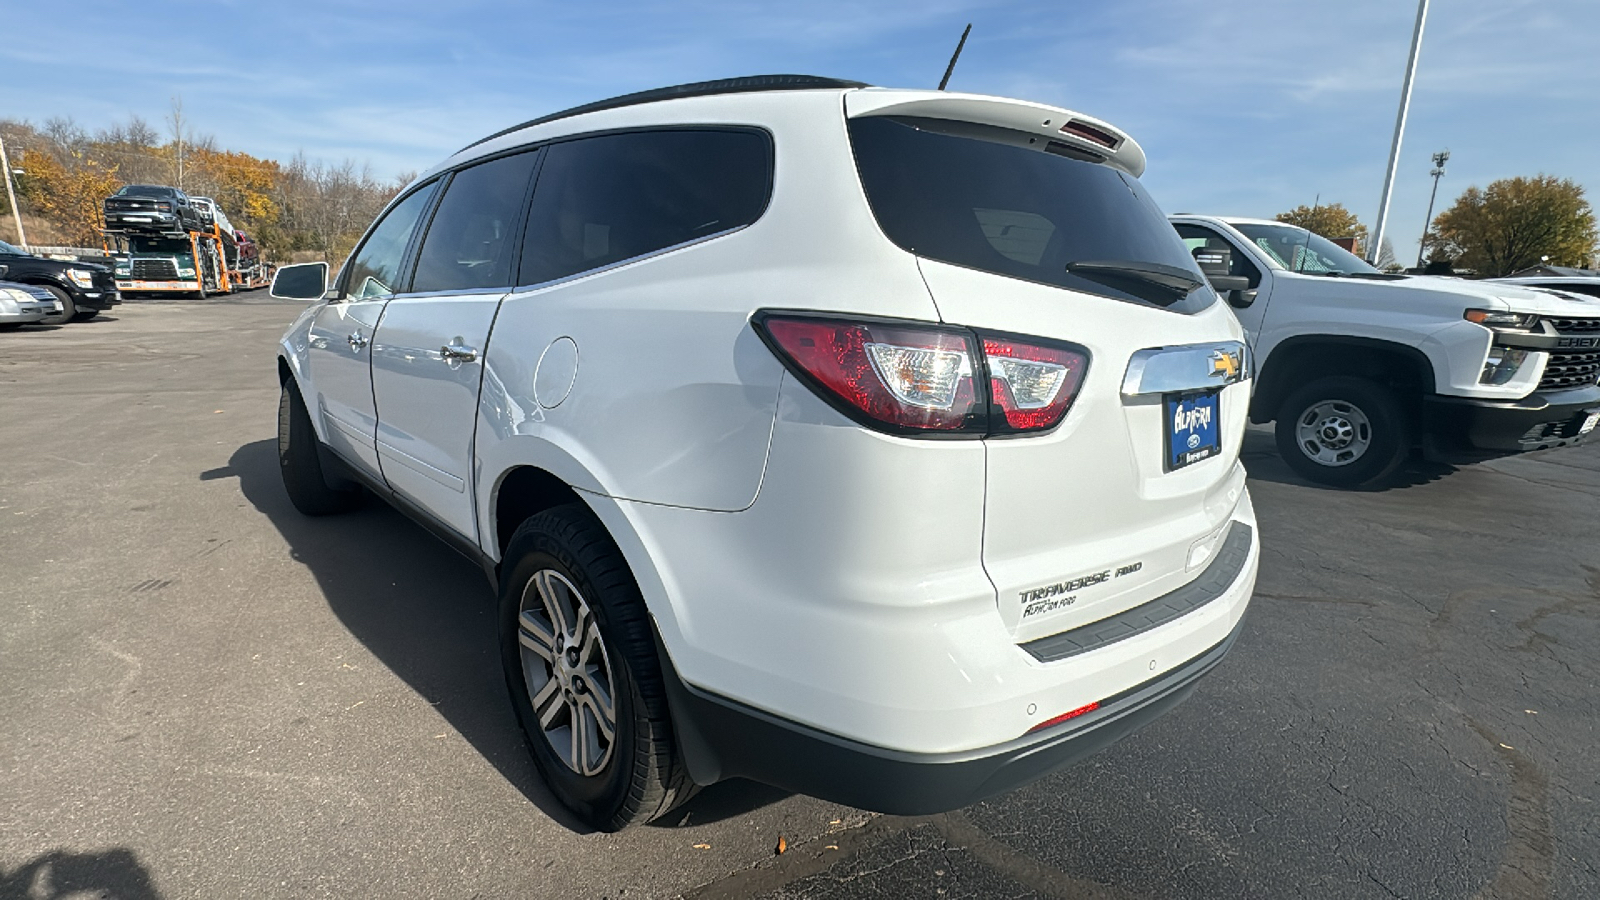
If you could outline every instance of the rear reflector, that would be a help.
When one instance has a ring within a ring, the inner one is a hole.
[[[973,437],[1049,430],[1061,422],[1079,391],[1090,359],[1081,347],[1036,338],[976,333],[967,329],[927,323],[825,317],[762,311],[753,318],[755,328],[791,372],[842,413],[867,426],[891,433]]]
[[[1028,733],[1036,732],[1067,721],[1098,709],[1100,705],[1097,701],[1062,714],[1040,723],[1029,729]]]
[[[1074,120],[1068,122],[1060,128],[1061,132],[1071,134],[1108,148],[1115,148],[1118,139],[1102,130],[1086,123]]]

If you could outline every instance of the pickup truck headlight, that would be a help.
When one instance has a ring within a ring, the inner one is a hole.
[[[1493,385],[1503,385],[1511,380],[1527,359],[1528,351],[1520,348],[1509,348],[1496,345],[1490,347],[1480,379],[1480,384]]]
[[[1538,314],[1508,312],[1478,309],[1467,309],[1464,314],[1464,318],[1471,322],[1493,328],[1510,329],[1524,329],[1531,328],[1538,320]]]
[[[67,270],[66,274],[71,281],[80,288],[89,289],[94,286],[93,271],[72,268]]]

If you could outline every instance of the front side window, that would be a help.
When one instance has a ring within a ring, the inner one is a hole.
[[[1343,275],[1360,274],[1381,274],[1379,270],[1329,240],[1306,229],[1295,226],[1274,224],[1230,223],[1263,251],[1272,262],[1291,272]]]
[[[1136,178],[1059,143],[1028,144],[1028,136],[1001,128],[920,118],[875,116],[849,120],[848,127],[857,167],[873,214],[888,239],[912,254],[972,269],[1181,312],[1191,312],[1209,306],[1216,298],[1181,240]]]
[[[434,186],[430,185],[414,192],[392,208],[373,229],[364,243],[347,265],[344,294],[347,299],[358,300],[393,294],[398,283],[401,265],[412,234],[432,195]]]
[[[446,291],[508,287],[512,285],[513,234],[521,219],[526,191],[537,153],[527,152],[472,166],[457,173],[447,187],[419,251],[417,268],[409,291],[416,292]]]
[[[548,147],[535,190],[524,242],[519,284],[535,284],[571,276],[748,225],[763,213],[771,193],[773,156],[770,138],[762,132],[684,129],[613,134],[563,142]]]
[[[1225,250],[1229,253],[1230,263],[1230,275],[1246,277],[1253,288],[1259,284],[1262,276],[1260,270],[1241,252],[1230,242],[1211,229],[1188,223],[1177,223],[1174,227],[1191,254],[1198,250]]]

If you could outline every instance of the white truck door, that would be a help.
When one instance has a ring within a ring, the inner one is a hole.
[[[453,174],[418,249],[415,271],[407,291],[388,302],[374,338],[372,358],[372,389],[377,411],[376,451],[388,486],[461,535],[476,541],[473,483],[474,432],[485,352],[500,301],[510,291],[527,196],[538,153],[530,151],[471,166]]]
[[[408,245],[436,185],[429,184],[411,194],[393,207],[373,228],[347,264],[337,292],[316,312],[309,329],[306,361],[313,395],[307,398],[314,414],[322,417],[329,446],[374,477],[381,475],[375,445],[377,420],[373,398],[371,368],[371,342],[383,310],[395,291]]]
[[[1230,302],[1230,306],[1246,332],[1247,338],[1253,347],[1258,339],[1268,303],[1272,282],[1255,262],[1249,252],[1231,237],[1207,226],[1190,222],[1178,222],[1173,225],[1190,251],[1203,248],[1226,249],[1231,253],[1231,274],[1245,277],[1249,281],[1253,295],[1247,293],[1248,305],[1239,306]]]

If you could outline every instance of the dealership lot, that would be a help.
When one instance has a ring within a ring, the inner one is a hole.
[[[741,782],[716,786],[661,823],[612,836],[573,830],[534,777],[506,698],[492,636],[492,593],[474,566],[380,503],[345,518],[306,520],[291,509],[276,475],[274,342],[299,307],[255,293],[226,301],[129,303],[88,323],[0,335],[0,825],[0,898],[105,890],[108,896],[1051,897],[1590,897],[1600,893],[1600,444],[1459,469],[1415,465],[1401,489],[1350,494],[1306,486],[1275,456],[1269,431],[1251,430],[1245,449],[1265,547],[1256,601],[1232,655],[1175,714],[1090,762],[955,814],[915,819],[882,818]]]

